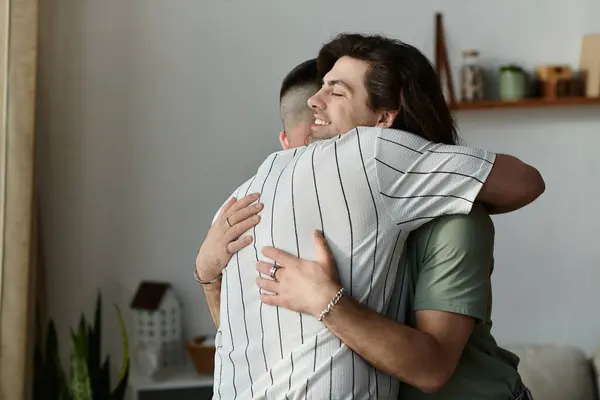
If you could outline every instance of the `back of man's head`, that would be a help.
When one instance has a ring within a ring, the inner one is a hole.
[[[397,110],[398,114],[393,123],[392,128],[404,130],[421,136],[431,141],[452,144],[457,143],[457,134],[452,114],[445,100],[439,80],[434,68],[428,59],[416,48],[400,41],[377,35],[352,34],[346,33],[338,36],[323,46],[319,53],[317,60],[319,79],[332,69],[337,60],[345,56],[367,62],[370,68],[365,77],[369,106],[373,110]]]
[[[307,101],[319,89],[317,65],[316,59],[310,59],[298,65],[291,71],[286,76],[283,80],[280,91],[280,113],[284,129],[288,134],[293,131],[298,124],[312,123],[313,117],[313,112],[308,106]]]

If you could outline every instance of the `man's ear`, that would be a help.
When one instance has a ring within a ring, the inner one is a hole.
[[[385,110],[380,113],[376,126],[378,127],[389,128],[392,126],[395,120],[398,113],[398,110]]]
[[[288,138],[286,132],[285,134],[285,130],[282,130],[280,133],[279,138],[281,146],[284,150],[288,150],[290,147]]]

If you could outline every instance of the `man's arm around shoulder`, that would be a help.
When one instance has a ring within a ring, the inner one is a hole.
[[[477,198],[477,200],[485,204],[487,210],[491,213],[503,213],[516,210],[525,206],[537,199],[545,190],[545,183],[539,171],[535,168],[512,156],[498,153],[495,157],[495,162]]]

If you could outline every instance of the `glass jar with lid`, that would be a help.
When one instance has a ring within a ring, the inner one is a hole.
[[[479,60],[479,52],[476,50],[468,50],[463,52],[463,63],[460,70],[460,85],[461,101],[468,102],[480,101],[484,99],[484,72]]]

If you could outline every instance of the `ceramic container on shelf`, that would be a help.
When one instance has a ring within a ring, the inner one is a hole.
[[[504,101],[515,101],[523,99],[526,97],[526,76],[525,72],[521,67],[514,65],[507,65],[500,67],[499,88],[500,99]]]

